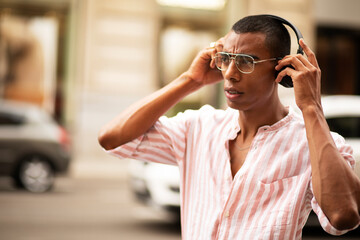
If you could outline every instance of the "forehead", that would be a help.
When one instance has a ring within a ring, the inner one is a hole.
[[[265,44],[265,38],[266,38],[265,34],[261,33],[236,33],[232,31],[226,36],[223,47],[223,51],[231,53],[240,53],[264,57],[270,57],[270,54],[268,49]]]

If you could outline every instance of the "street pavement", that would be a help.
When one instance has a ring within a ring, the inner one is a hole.
[[[0,178],[0,240],[61,240],[120,240],[124,239],[139,240],[147,239],[166,240],[180,240],[180,229],[179,224],[169,221],[163,213],[143,206],[135,201],[129,189],[125,176],[116,174],[114,170],[118,169],[120,173],[125,171],[125,165],[113,163],[111,167],[104,167],[91,161],[89,164],[82,163],[76,164],[76,168],[84,168],[79,171],[73,167],[69,175],[58,177],[55,186],[51,192],[40,194],[34,194],[15,189],[9,179]]]
[[[74,163],[68,175],[58,177],[53,191],[42,194],[34,194],[15,189],[12,185],[12,181],[6,178],[0,178],[0,240],[100,240],[120,240],[124,239],[139,240],[181,240],[179,223],[170,220],[166,214],[142,205],[134,200],[127,181],[127,162],[114,159],[103,162],[95,161],[79,161]],[[315,228],[307,229],[303,239],[360,239],[358,236],[340,237],[335,238],[322,234],[322,230]]]

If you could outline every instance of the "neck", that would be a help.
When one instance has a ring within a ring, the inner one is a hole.
[[[239,112],[239,121],[241,132],[239,136],[242,140],[242,142],[247,142],[247,139],[252,139],[256,134],[259,128],[265,125],[272,125],[277,122],[283,118],[288,114],[288,110],[282,105],[277,95],[272,101],[268,101],[261,107],[256,109],[252,109]]]

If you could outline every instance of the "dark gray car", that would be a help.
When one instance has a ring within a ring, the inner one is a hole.
[[[70,158],[70,144],[67,132],[60,126],[44,111],[38,107],[28,104],[0,100],[0,175],[13,177],[17,186],[22,187],[32,192],[44,192],[48,190],[53,186],[55,173],[59,173],[66,172],[69,166]]]

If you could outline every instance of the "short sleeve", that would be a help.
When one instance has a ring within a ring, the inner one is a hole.
[[[332,226],[330,222],[320,207],[313,194],[313,199],[312,197],[311,203],[313,211],[315,212],[318,217],[320,224],[324,230],[328,233],[332,235],[341,235],[353,229],[345,230],[339,230]],[[332,136],[337,147],[339,151],[344,158],[352,169],[354,169],[355,161],[353,155],[353,150],[351,146],[347,144],[346,143],[343,137],[336,133],[331,132]],[[313,191],[312,183],[310,183],[310,185],[312,193],[313,193]],[[357,227],[353,228],[354,229]]]
[[[179,161],[182,161],[184,157],[186,149],[186,135],[193,119],[196,118],[197,111],[192,110],[188,110],[183,113],[179,113],[175,117],[169,118],[165,116],[160,117],[158,121],[143,135],[129,142],[114,149],[105,151],[112,155],[121,158],[129,158],[139,160],[172,165],[177,165]]]

